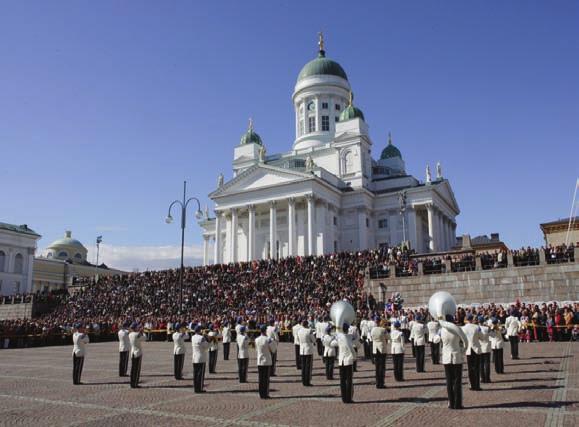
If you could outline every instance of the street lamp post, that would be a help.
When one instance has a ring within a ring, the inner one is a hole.
[[[198,208],[195,214],[196,219],[199,220],[203,217],[199,200],[197,198],[193,197],[186,199],[186,181],[184,181],[183,192],[183,201],[176,200],[171,203],[168,210],[168,214],[165,220],[167,224],[172,223],[173,219],[171,215],[171,209],[175,204],[179,204],[181,207],[181,260],[180,267],[179,290],[179,302],[180,312],[183,313],[183,284],[184,262],[184,239],[186,224],[186,210],[188,205],[191,200],[195,200],[197,202]]]
[[[94,279],[95,283],[97,282],[98,278],[98,268],[99,258],[100,244],[102,241],[102,236],[97,236],[96,241],[97,252],[96,256],[95,273],[95,277]]]
[[[406,240],[406,231],[405,221],[406,199],[406,191],[401,191],[399,194],[399,212],[402,217],[402,224],[403,238],[403,242],[407,241]]]

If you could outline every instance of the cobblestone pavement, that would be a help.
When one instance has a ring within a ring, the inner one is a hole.
[[[510,361],[508,345],[505,349],[505,375],[497,375],[492,372],[492,384],[483,384],[483,391],[473,392],[468,389],[466,367],[463,376],[464,403],[466,410],[453,412],[447,408],[444,374],[442,365],[434,366],[427,360],[426,373],[417,374],[408,348],[405,364],[405,383],[393,382],[390,359],[387,365],[386,389],[376,390],[373,377],[373,365],[368,361],[359,361],[359,370],[355,375],[355,404],[347,405],[341,404],[338,380],[326,381],[320,357],[315,356],[313,387],[303,387],[293,361],[293,344],[280,345],[278,376],[272,379],[270,400],[258,399],[255,354],[250,360],[249,384],[238,384],[235,360],[223,361],[221,350],[216,374],[206,374],[206,394],[194,394],[192,390],[192,367],[189,353],[185,365],[185,381],[175,381],[172,375],[172,343],[151,342],[145,345],[140,389],[130,389],[127,378],[117,377],[118,356],[116,343],[94,343],[89,346],[81,386],[72,386],[71,347],[49,347],[0,351],[0,425],[30,425],[71,426],[75,425],[148,426],[277,426],[281,425],[416,426],[493,426],[511,424],[529,426],[579,426],[579,381],[576,343],[533,343],[520,345],[521,360]]]

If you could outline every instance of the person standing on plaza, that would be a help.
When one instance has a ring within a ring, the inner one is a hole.
[[[480,346],[481,350],[480,359],[480,382],[485,383],[491,383],[490,368],[491,352],[490,333],[490,329],[485,322],[484,316],[479,316],[478,320],[480,329]]]
[[[237,355],[238,369],[239,383],[247,383],[247,377],[249,357],[249,339],[246,334],[246,328],[247,327],[243,326],[239,329],[239,333],[236,339],[238,351]]]
[[[322,338],[324,349],[324,358],[326,378],[328,380],[333,380],[334,367],[335,363],[336,353],[336,348],[333,344],[337,338],[333,335],[332,336],[333,326],[327,322],[327,324],[324,336]]]
[[[489,334],[493,356],[493,360],[495,368],[495,372],[498,374],[504,374],[504,363],[503,348],[504,344],[503,335],[503,330],[499,323],[498,319],[494,318],[490,321],[491,323],[491,328]]]
[[[380,389],[385,388],[385,373],[387,352],[386,350],[388,333],[386,332],[384,320],[377,326],[373,326],[369,333],[369,336],[372,346],[373,359],[375,364],[376,388]]]
[[[183,370],[186,353],[185,341],[188,337],[186,330],[185,324],[176,323],[174,327],[175,327],[175,331],[172,337],[174,344],[174,349],[173,353],[174,357],[174,376],[176,380],[183,380]]]
[[[355,356],[353,364],[353,371],[357,373],[357,365],[358,351],[360,343],[360,336],[358,327],[353,323],[352,323],[349,328],[347,332],[352,338],[352,342],[355,353]]]
[[[82,372],[84,363],[84,359],[86,354],[86,346],[90,341],[88,336],[85,332],[84,326],[77,322],[74,328],[75,330],[72,337],[73,343],[73,350],[72,354],[73,358],[73,384],[78,385],[82,384],[81,381]]]
[[[202,333],[203,329],[201,324],[197,324],[194,329],[195,333],[191,339],[192,349],[193,376],[194,386],[194,393],[205,393],[204,386],[205,369],[208,357],[209,342],[208,342],[206,337]]]
[[[506,319],[505,323],[506,333],[509,339],[511,355],[511,359],[515,360],[519,359],[518,345],[519,343],[519,333],[521,329],[521,323],[518,318],[514,314],[514,310],[510,310],[510,315]]]
[[[466,321],[462,329],[468,340],[468,345],[466,350],[467,362],[470,386],[470,389],[474,391],[480,391],[480,355],[481,351],[480,342],[480,329],[477,323],[477,318],[475,318],[471,312],[466,317]]]
[[[332,346],[338,348],[338,361],[340,377],[340,384],[341,396],[343,403],[352,403],[354,391],[353,386],[353,366],[355,361],[356,355],[351,335],[343,332],[337,332],[336,339],[332,342]],[[346,322],[342,326],[342,331],[348,331],[350,327]]]
[[[223,360],[227,361],[228,360],[229,360],[230,349],[231,337],[231,329],[228,322],[226,320],[223,324],[223,325],[221,333],[223,338],[222,337],[223,349]]]
[[[300,351],[302,371],[302,384],[305,386],[311,386],[311,382],[313,363],[313,358],[316,342],[313,334],[309,326],[307,321],[303,321],[301,330],[300,328],[298,332],[300,347]]]
[[[274,344],[273,340],[267,336],[267,326],[263,324],[260,328],[261,335],[255,340],[255,345],[257,356],[258,377],[259,385],[259,395],[261,399],[269,399],[269,391],[270,377],[272,362],[272,352]]]
[[[271,344],[270,348],[271,352],[272,364],[271,362],[270,376],[276,376],[277,352],[278,345],[279,341],[279,330],[276,324],[275,319],[271,318],[269,322],[269,326],[267,326],[266,331],[266,336],[271,340]]]
[[[411,330],[410,335],[415,351],[416,365],[416,372],[420,373],[425,371],[425,349],[427,328],[425,326],[423,322],[422,316],[418,313],[413,321]]]
[[[440,324],[435,320],[433,319],[427,323],[428,333],[428,340],[430,344],[432,362],[434,366],[440,363]]]
[[[130,384],[131,388],[138,388],[139,384],[142,360],[143,353],[142,344],[145,340],[140,324],[136,322],[133,322],[130,329],[129,338],[131,346],[131,371]]]
[[[214,328],[213,324],[209,324],[208,327],[209,333],[208,331],[207,337],[209,344],[209,373],[216,373],[216,366],[218,358],[218,350],[220,334],[218,329]]]
[[[393,324],[394,330],[390,333],[391,347],[391,352],[393,360],[393,365],[394,377],[397,382],[404,381],[404,374],[403,376],[404,368],[404,350],[405,334],[401,330],[401,325],[399,321],[395,321]]]
[[[130,325],[128,321],[125,321],[121,326],[118,332],[119,348],[119,377],[126,377],[128,368],[129,354],[131,346],[129,336],[129,329],[128,329]]]
[[[442,345],[442,363],[445,369],[448,399],[449,399],[448,407],[451,409],[463,409],[462,400],[462,365],[464,361],[462,350],[460,345],[461,337],[445,328],[441,328],[440,334]],[[453,315],[446,315],[446,321],[450,323],[454,322]]]
[[[292,328],[292,333],[294,344],[295,359],[296,365],[296,369],[300,370],[302,366],[301,363],[300,347],[299,338],[299,331],[302,327],[298,319],[295,319],[295,322]]]

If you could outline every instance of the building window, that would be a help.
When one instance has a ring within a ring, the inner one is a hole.
[[[366,218],[366,227],[368,228],[370,227],[370,223],[369,218]]]
[[[337,115],[335,118],[335,123],[337,123],[339,121],[339,117]]]
[[[322,131],[329,131],[329,116],[322,116]]]
[[[387,228],[388,227],[388,223],[387,219],[380,219],[378,222],[378,228],[383,229]]]
[[[23,256],[19,253],[15,256],[14,263],[14,267],[13,272],[18,274],[22,274],[23,270]]]
[[[339,104],[335,104],[335,110],[340,111],[341,107]]]
[[[1,251],[0,252],[0,272],[4,272],[5,270],[5,266],[6,256],[5,252]]]
[[[63,258],[68,258],[68,253],[64,251],[63,251],[59,253],[58,256],[58,257]]]
[[[338,251],[338,243],[335,239],[334,241],[334,252],[337,253]]]
[[[19,281],[15,281],[13,284],[13,294],[19,294],[20,292],[20,283]]]
[[[316,131],[316,121],[315,117],[309,117],[308,121],[309,123],[308,131],[311,133]]]
[[[328,103],[326,102],[322,102],[322,109],[328,109]]]
[[[82,259],[82,255],[80,253],[76,253],[74,257],[76,259],[80,260]]]
[[[333,222],[334,226],[337,226],[337,218],[335,215],[333,218]]]

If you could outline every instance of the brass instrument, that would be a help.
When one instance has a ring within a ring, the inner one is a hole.
[[[333,304],[330,309],[330,317],[334,323],[336,329],[346,333],[349,331],[342,331],[342,327],[344,323],[352,324],[356,318],[356,314],[354,309],[351,304],[347,302],[342,300],[343,301],[338,301]]]
[[[468,340],[462,329],[453,323],[445,320],[447,315],[451,315],[454,316],[456,312],[456,302],[450,293],[443,291],[439,291],[432,295],[427,306],[432,317],[439,322],[440,326],[461,339],[466,347],[468,346]]]

